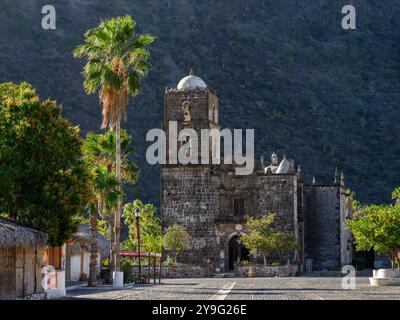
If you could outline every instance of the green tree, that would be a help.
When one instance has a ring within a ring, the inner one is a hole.
[[[169,250],[173,252],[175,262],[177,261],[177,257],[180,252],[185,249],[188,248],[189,242],[189,237],[187,231],[181,226],[175,224],[167,228],[163,237],[163,245],[166,250]]]
[[[89,30],[85,34],[85,43],[74,50],[74,57],[87,57],[88,61],[83,70],[84,79],[84,89],[88,94],[92,94],[99,90],[99,95],[102,106],[102,113],[103,117],[102,128],[109,127],[116,130],[116,177],[121,182],[121,158],[120,125],[122,117],[126,117],[126,111],[129,95],[135,96],[141,91],[141,78],[151,69],[148,61],[149,53],[147,47],[154,41],[154,37],[147,35],[139,35],[135,33],[136,24],[130,16],[124,16],[101,21],[99,26]],[[120,267],[119,249],[120,237],[120,223],[122,204],[122,199],[118,204],[115,214],[115,221],[114,225],[115,237],[114,270],[119,271]]]
[[[289,253],[293,252],[298,249],[298,242],[294,235],[288,233],[282,232],[274,232],[272,238],[273,244],[273,248],[272,252],[274,252],[282,254]]]
[[[393,270],[396,266],[400,267],[400,260],[399,256],[400,248],[400,205],[371,205],[363,208],[361,211],[353,220],[348,221],[348,226],[354,235],[356,248],[357,251],[367,251],[372,249],[379,254],[386,254],[391,260]]]
[[[137,236],[136,223],[135,210],[138,209],[140,214],[139,220],[140,226],[141,248],[148,252],[161,252],[162,242],[161,222],[156,213],[157,211],[153,204],[144,204],[138,198],[132,202],[127,204],[124,206],[123,215],[125,222],[129,229],[129,238],[126,244],[128,247],[135,250],[137,247]]]
[[[271,253],[279,253],[292,252],[297,249],[297,240],[292,234],[281,232],[276,232],[271,226],[275,218],[275,214],[269,214],[261,218],[256,218],[250,217],[247,221],[247,226],[249,230],[249,234],[243,234],[240,236],[240,240],[249,251],[254,254],[259,254],[263,256],[264,264],[265,266],[267,263],[267,255]]]
[[[88,205],[90,229],[90,265],[88,282],[88,286],[97,286],[96,274],[98,249],[97,243],[98,239],[97,235],[98,225],[98,216],[102,216],[104,211],[112,210],[115,206],[119,198],[122,196],[118,189],[119,182],[113,174],[108,171],[106,167],[100,165],[95,167],[90,165],[91,170],[92,186],[95,197]]]
[[[103,165],[107,167],[107,170],[115,174],[116,163],[115,165],[116,137],[115,131],[108,131],[103,134],[97,134],[90,131],[87,135],[83,146],[83,150],[85,161],[93,166]],[[131,146],[133,139],[125,130],[121,130],[121,175],[122,183],[127,184],[134,184],[137,182],[140,175],[140,171],[134,161],[129,160],[129,155],[133,152],[133,148]],[[115,237],[113,230],[114,220],[112,216],[112,212],[115,208],[108,209],[102,211],[102,218],[106,221],[108,230],[110,235],[108,237],[113,244]],[[111,246],[110,257],[113,257],[113,250]]]
[[[113,243],[115,238],[112,231],[113,221],[111,213],[116,207],[123,195],[119,190],[120,183],[115,177],[115,151],[116,137],[114,131],[109,131],[104,134],[97,134],[89,132],[84,142],[82,149],[85,161],[92,174],[92,183],[96,197],[96,202],[91,204],[90,216],[91,234],[92,237],[91,272],[89,276],[89,282],[94,283],[95,279],[97,248],[97,240],[98,217],[103,218],[111,235],[107,237]],[[129,183],[136,183],[139,176],[140,172],[136,165],[133,161],[129,161],[128,156],[134,150],[131,146],[132,138],[125,130],[121,130],[121,174],[122,182]],[[113,256],[113,246],[111,246],[110,258]]]
[[[0,177],[0,210],[18,223],[46,232],[49,236],[49,242],[53,245],[62,245],[77,229],[81,215],[86,205],[93,197],[90,186],[89,174],[81,157],[81,140],[79,136],[79,129],[62,117],[61,112],[61,107],[54,101],[49,100],[41,101],[32,86],[27,83],[16,84],[10,83],[0,84]]]

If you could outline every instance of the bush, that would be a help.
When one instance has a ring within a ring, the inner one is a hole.
[[[165,249],[168,250],[172,251],[174,254],[174,259],[176,263],[177,261],[177,256],[180,252],[188,247],[189,243],[189,237],[187,231],[182,227],[175,224],[172,226],[168,227],[168,228],[165,233],[163,239],[163,244]]]
[[[121,259],[121,270],[123,271],[124,275],[124,283],[132,283],[134,279],[133,278],[133,269],[134,263],[132,259],[123,259],[125,258]]]
[[[163,261],[163,265],[168,266],[173,266],[175,265],[175,261],[173,257],[172,259],[172,257],[168,255],[164,262]]]

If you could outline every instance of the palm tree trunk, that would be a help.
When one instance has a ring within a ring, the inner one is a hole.
[[[110,237],[110,244],[111,242],[110,251],[110,258],[109,270],[110,268],[109,277],[109,283],[112,283],[113,277],[113,273],[115,265],[114,260],[114,248],[115,242],[114,223],[114,218],[112,215],[109,219]]]
[[[115,214],[114,228],[115,232],[115,253],[114,260],[115,266],[114,271],[120,271],[120,259],[119,255],[120,243],[120,231],[122,204],[122,199],[118,201],[118,202]],[[120,184],[119,188],[122,192],[121,179],[121,155],[120,132],[120,120],[118,120],[116,126],[116,177]]]
[[[89,287],[93,287],[97,286],[97,259],[98,255],[97,236],[97,217],[95,212],[90,213],[90,265],[89,272],[88,285]]]

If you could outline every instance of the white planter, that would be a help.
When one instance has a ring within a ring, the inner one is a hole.
[[[65,271],[56,271],[55,274],[53,273],[54,278],[55,276],[56,281],[56,285],[51,287],[50,288],[45,286],[46,298],[49,299],[55,299],[60,298],[66,296],[65,281]]]
[[[370,279],[370,285],[373,286],[400,286],[400,270],[398,269],[392,270],[394,269],[381,269],[377,270],[373,270],[373,277],[368,279]]]
[[[123,288],[123,272],[113,272],[113,288]]]

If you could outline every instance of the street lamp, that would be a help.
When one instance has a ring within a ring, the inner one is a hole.
[[[137,208],[135,208],[136,227],[137,231],[137,239],[138,255],[139,261],[138,259],[139,267],[139,281],[140,283],[142,279],[141,272],[141,261],[140,244],[140,224],[139,226],[140,210]]]

